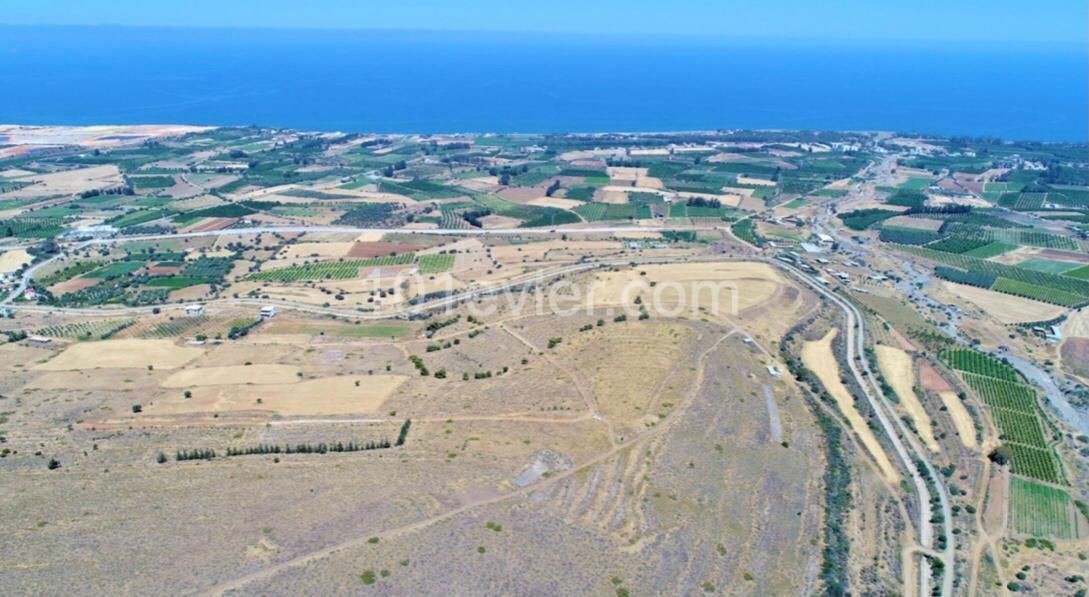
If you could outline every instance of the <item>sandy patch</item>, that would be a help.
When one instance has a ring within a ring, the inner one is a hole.
[[[974,450],[978,450],[978,444],[976,438],[975,427],[969,413],[957,394],[951,391],[943,391],[938,393],[943,404],[946,408],[953,422],[959,438],[964,447]]]
[[[841,371],[832,348],[832,343],[839,330],[833,328],[820,340],[805,343],[801,355],[804,364],[817,375],[820,381],[835,400],[839,408],[859,438],[862,444],[875,460],[881,472],[887,481],[894,485],[899,482],[900,477],[884,450],[855,406],[853,398],[840,379]]]
[[[181,370],[176,372],[162,382],[162,386],[169,388],[181,388],[226,385],[245,385],[249,384],[266,385],[289,384],[298,382],[299,368],[291,365],[269,364],[259,364],[246,366],[209,367]]]
[[[652,314],[693,316],[697,317],[714,316],[732,317],[740,315],[745,309],[757,306],[772,298],[784,286],[784,281],[772,267],[762,263],[724,262],[641,266],[632,270],[603,273],[594,277],[592,294],[584,297],[583,304],[591,303],[596,306],[617,305],[630,307],[637,297],[641,297]]]
[[[313,258],[334,259],[346,256],[355,248],[356,243],[350,242],[304,242],[287,245],[278,254],[277,259],[302,259]]]
[[[528,202],[527,204],[530,205],[544,207],[550,207],[571,210],[584,204],[584,202],[572,199],[553,197],[541,197]]]
[[[914,389],[914,372],[912,358],[907,352],[898,348],[882,345],[875,345],[880,371],[900,399],[900,405],[908,414],[927,447],[933,452],[939,452],[939,445],[933,433],[932,422]]]
[[[178,346],[168,340],[148,340],[126,339],[72,345],[49,361],[33,368],[46,371],[91,369],[98,368],[146,368],[149,364],[158,369],[172,369],[180,367],[204,353],[200,348]]]
[[[622,187],[605,187],[597,191],[594,196],[596,200],[603,203],[616,204],[625,204],[629,203],[628,190]]]
[[[116,188],[124,185],[124,180],[116,165],[103,165],[51,173],[47,174],[36,174],[18,179],[22,182],[33,182],[28,186],[9,192],[4,196],[12,198],[75,194],[91,190]]]
[[[0,253],[0,274],[5,274],[17,271],[21,267],[33,261],[33,257],[29,255],[25,249],[12,249]]]
[[[479,219],[483,229],[509,229],[516,228],[523,222],[516,218],[492,214]]]
[[[1066,337],[1076,337],[1089,338],[1089,308],[1084,307],[1079,310],[1071,311],[1063,325],[1063,332]]]
[[[132,389],[153,391],[158,384],[156,378],[148,372],[137,373],[125,379],[119,379],[118,375],[104,375],[98,372],[88,371],[57,371],[42,373],[26,384],[26,388],[53,390],[64,390],[87,391],[95,390],[122,391]]]
[[[364,414],[377,413],[388,398],[408,378],[398,375],[348,375],[307,380],[295,383],[278,385],[224,385],[193,389],[191,398],[185,400],[181,392],[174,391],[164,399],[160,398],[144,409],[145,413],[155,415],[218,412],[268,412],[284,416],[310,416]]]
[[[736,180],[738,184],[757,186],[765,186],[772,187],[776,186],[775,181],[764,179],[745,176],[738,176]]]
[[[395,253],[399,255],[401,254],[410,253],[426,248],[425,245],[418,244],[387,242],[353,242],[346,256],[353,259],[363,259],[387,256]]]
[[[372,231],[359,234],[354,240],[356,242],[371,242],[380,241],[384,237],[384,233],[379,231]]]
[[[895,227],[916,229],[937,232],[945,222],[941,220],[921,218],[906,216],[896,216],[886,220],[885,227]],[[894,208],[900,206],[890,206]]]
[[[1027,322],[1051,320],[1066,312],[1066,308],[971,286],[942,281],[941,285],[944,290],[968,301],[975,305],[982,311],[1004,324],[1011,324]]]
[[[991,204],[985,200],[979,198],[968,196],[959,196],[931,195],[925,204],[933,206],[952,205],[964,205],[985,208],[991,207]]]

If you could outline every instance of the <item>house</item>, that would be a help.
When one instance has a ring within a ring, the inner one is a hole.
[[[197,317],[205,315],[205,309],[203,305],[189,305],[184,308],[184,312],[186,317]]]
[[[271,319],[275,317],[277,312],[275,306],[265,306],[260,309],[259,316],[261,320],[266,320]]]
[[[769,375],[776,378],[781,377],[782,373],[777,367],[768,364],[767,369]]]
[[[811,240],[822,246],[831,246],[835,244],[835,239],[831,236],[825,233],[818,233],[811,234]]]
[[[48,345],[52,343],[52,338],[36,335],[31,335],[27,339],[28,344],[36,346],[44,346]]]

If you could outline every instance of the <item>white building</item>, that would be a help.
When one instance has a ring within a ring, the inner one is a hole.
[[[205,315],[205,309],[203,305],[189,305],[184,308],[184,312],[186,317],[197,317]]]
[[[275,306],[265,306],[260,309],[259,315],[260,319],[265,320],[271,319],[275,317],[277,313]]]

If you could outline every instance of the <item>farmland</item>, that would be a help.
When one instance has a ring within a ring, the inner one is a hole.
[[[1025,384],[1018,373],[1010,366],[988,355],[969,349],[954,349],[941,352],[940,357],[947,365],[961,373],[963,378],[990,408],[992,418],[1000,432],[1003,443],[1010,451],[1010,462],[1013,473],[1053,483],[1062,483],[1064,479],[1060,464],[1055,456],[1045,435],[1041,418],[1043,414],[1036,403],[1036,394],[1032,387]]]
[[[1012,523],[1016,532],[1024,535],[1065,540],[1074,540],[1083,537],[1088,530],[1079,525],[1073,502],[1066,491],[1016,477],[1011,479],[1010,496],[1010,507]]]
[[[337,280],[350,279],[358,277],[360,269],[368,267],[380,267],[412,264],[415,259],[415,255],[409,254],[392,256],[369,259],[348,260],[328,263],[316,263],[289,267],[256,273],[249,276],[250,280],[265,281],[290,282],[312,280]]]
[[[94,320],[43,327],[35,331],[36,334],[47,337],[64,338],[83,340],[104,340],[132,324],[134,320]]]

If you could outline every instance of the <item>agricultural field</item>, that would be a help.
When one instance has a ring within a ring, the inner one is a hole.
[[[1014,477],[1011,481],[1009,498],[1011,521],[1015,532],[1022,535],[1063,540],[1076,540],[1082,538],[1089,530],[1084,525],[1084,519],[1080,518],[1072,500],[1066,491],[1031,481]]]
[[[1045,435],[1042,419],[1044,415],[1037,404],[1035,390],[1025,383],[1015,369],[995,358],[972,349],[953,349],[941,352],[940,357],[945,364],[961,373],[962,377],[990,408],[991,416],[1001,435],[1000,439],[1010,452],[1010,462],[1013,473],[1052,483],[1062,483],[1065,479],[1061,465],[1052,450],[1051,443]]]
[[[327,263],[316,263],[289,267],[255,273],[249,276],[249,280],[262,281],[293,282],[311,280],[339,280],[350,279],[358,277],[360,269],[368,267],[380,267],[412,264],[416,258],[414,254],[403,255],[364,259],[349,260]]]
[[[97,320],[47,326],[35,330],[35,334],[42,336],[54,338],[63,338],[81,340],[105,340],[134,323],[132,319],[122,319],[118,320]]]
[[[957,592],[1015,578],[1022,561],[1061,584],[1031,584],[1039,594],[1083,588],[1055,571],[1069,569],[1071,549],[1031,549],[1028,540],[1084,541],[1087,456],[1080,438],[1028,379],[996,355],[1017,355],[1053,376],[1071,402],[1079,401],[1080,306],[1089,303],[1084,147],[1064,144],[822,131],[742,131],[570,134],[413,134],[317,133],[255,127],[34,127],[38,135],[63,137],[61,149],[0,156],[0,243],[10,261],[0,328],[0,472],[11,503],[0,511],[0,535],[17,548],[0,553],[0,592],[19,596],[87,586],[103,594],[768,594],[914,594],[921,562],[905,555],[931,514],[932,559],[951,541],[954,559],[932,569],[931,590],[948,573]],[[952,515],[927,512],[911,479],[922,461],[938,473],[925,482],[945,488]],[[819,290],[855,303],[864,321],[850,330],[840,305]],[[848,365],[847,341],[854,338],[872,374]],[[901,453],[880,411],[907,427]],[[1058,345],[1052,325],[1071,338]]]

